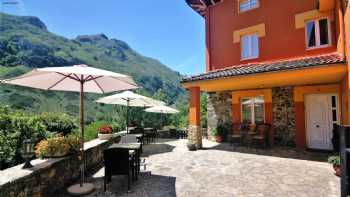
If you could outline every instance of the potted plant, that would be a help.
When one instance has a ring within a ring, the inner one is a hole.
[[[108,140],[112,138],[114,137],[112,136],[114,136],[112,132],[113,130],[112,126],[108,125],[104,125],[99,128],[98,129],[98,138],[101,140]]]
[[[328,159],[328,163],[332,164],[335,171],[335,175],[340,176],[341,174],[341,169],[340,156],[330,156]]]
[[[223,142],[226,138],[227,137],[227,133],[229,132],[231,128],[231,124],[230,123],[226,123],[221,120],[219,120],[218,123],[217,128],[212,130],[211,132],[213,137],[214,136],[215,137],[215,141],[219,143]]]
[[[188,143],[187,146],[188,150],[191,151],[195,151],[196,149],[196,145],[192,143]]]
[[[36,146],[35,152],[37,157],[42,158],[50,158],[63,157],[73,152],[77,152],[79,149],[79,138],[77,137],[66,137],[58,136],[60,137],[55,137],[40,141]]]
[[[216,142],[221,143],[223,141],[223,137],[221,135],[218,131],[218,129],[213,129],[211,132],[212,136],[214,136]]]

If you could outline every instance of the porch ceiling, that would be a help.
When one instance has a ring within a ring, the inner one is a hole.
[[[310,85],[323,84],[336,83],[341,81],[345,76],[347,72],[347,64],[331,64],[329,65],[324,65],[290,70],[280,71],[276,71],[254,74],[237,76],[226,78],[219,78],[207,80],[202,80],[189,82],[185,82],[181,85],[186,88],[195,87],[200,87],[201,91],[212,92],[216,91],[233,90],[239,90],[256,89],[295,85]]]

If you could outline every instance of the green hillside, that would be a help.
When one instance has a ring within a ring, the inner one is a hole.
[[[161,94],[169,104],[175,103],[180,100],[185,96],[184,91],[180,86],[181,75],[154,59],[140,55],[124,42],[116,39],[111,39],[103,34],[95,35],[83,35],[73,39],[68,39],[48,31],[46,25],[36,17],[20,16],[16,16],[0,13],[0,79],[17,76],[33,68],[55,66],[64,66],[83,63],[91,66],[125,74],[131,75],[142,88],[140,92],[149,96],[157,95],[159,97]],[[26,88],[9,86],[2,84],[0,88],[0,103],[9,105],[14,108],[20,108],[34,112],[53,111],[64,112],[74,115],[78,112],[78,93],[71,93],[44,91]],[[88,94],[86,104],[88,119],[95,119],[100,116],[111,115],[111,107],[101,106],[92,102],[93,100],[103,95],[98,95]]]

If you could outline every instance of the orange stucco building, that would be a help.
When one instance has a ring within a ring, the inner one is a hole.
[[[184,78],[182,84],[189,92],[189,140],[201,147],[200,108],[200,92],[208,92],[208,131],[214,130],[220,120],[233,123],[246,123],[251,124],[270,123],[272,128],[269,134],[269,142],[294,145],[300,148],[322,149],[329,150],[333,148],[331,143],[333,124],[350,124],[349,106],[349,68],[350,64],[347,58],[350,54],[350,3],[345,0],[311,0],[299,1],[281,0],[277,1],[263,0],[186,0],[189,5],[204,18],[206,35],[206,73]]]

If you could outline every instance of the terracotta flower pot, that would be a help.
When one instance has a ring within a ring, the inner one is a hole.
[[[335,171],[335,175],[339,177],[340,175],[341,177],[341,166],[339,165],[333,165],[333,167]]]
[[[114,134],[113,133],[105,134],[98,133],[98,138],[101,140],[108,140],[114,137]]]
[[[196,145],[194,144],[187,144],[187,147],[189,151],[196,151]]]
[[[215,136],[215,140],[217,143],[221,143],[223,140],[224,139],[220,136]]]

